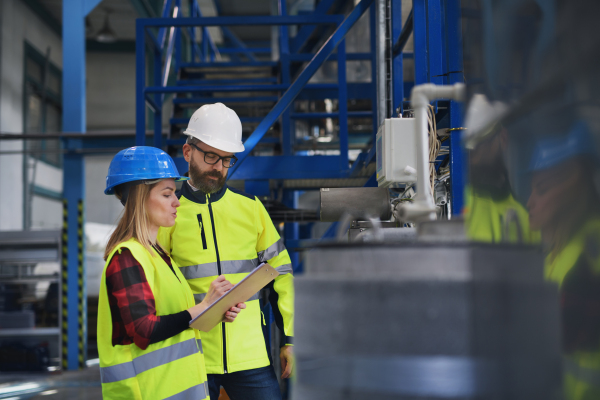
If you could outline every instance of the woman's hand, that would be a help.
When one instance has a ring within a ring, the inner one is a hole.
[[[225,276],[221,275],[210,284],[209,290],[202,302],[194,306],[187,310],[189,313],[192,319],[196,318],[203,311],[220,297],[224,294],[228,292],[233,286],[230,282],[226,280]],[[233,320],[239,311],[237,311],[232,317],[231,322]],[[229,310],[226,314],[233,311]]]
[[[223,322],[233,322],[237,316],[237,315],[241,310],[246,308],[246,304],[244,303],[238,303],[237,305],[230,308],[225,314],[223,320]]]
[[[215,301],[220,297],[229,291],[233,286],[225,277],[224,275],[220,275],[211,283],[207,294],[202,302],[205,303],[207,307]]]

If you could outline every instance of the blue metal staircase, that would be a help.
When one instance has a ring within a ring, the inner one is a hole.
[[[183,171],[188,167],[178,156],[180,147],[184,142],[181,132],[194,110],[206,103],[222,102],[235,110],[243,122],[246,151],[238,155],[240,162],[229,171],[229,179],[246,180],[246,190],[264,192],[264,180],[303,180],[303,188],[319,188],[323,179],[347,179],[365,172],[364,168],[351,168],[347,153],[350,147],[363,148],[369,146],[376,132],[373,114],[375,95],[375,81],[364,83],[348,83],[346,77],[346,61],[365,60],[375,63],[374,49],[369,53],[346,53],[344,37],[369,7],[374,0],[363,0],[355,7],[353,1],[337,0],[324,0],[318,3],[313,13],[306,15],[286,15],[286,1],[279,1],[279,16],[203,17],[195,0],[187,13],[181,11],[181,0],[166,0],[162,18],[137,19],[137,144],[146,143],[144,134],[148,120],[146,109],[150,108],[151,120],[155,130],[154,146],[167,148]],[[249,47],[229,30],[230,25],[269,25],[278,27],[278,59],[272,62],[270,55],[275,49]],[[337,80],[331,82],[308,83],[323,63],[338,62]],[[297,120],[304,120],[314,128],[328,119],[334,128],[327,134],[299,134],[295,128]],[[173,110],[167,139],[162,136],[162,111],[166,94],[172,94]],[[210,36],[207,26],[220,26],[228,46],[219,48]],[[290,39],[288,31],[290,25],[298,26],[296,35]],[[325,109],[321,105],[325,99],[335,104],[335,108]],[[356,121],[352,126],[359,127],[359,133],[348,129],[348,119]],[[146,85],[146,71],[155,71],[151,75],[152,84]],[[348,10],[347,15],[328,13],[341,11]],[[366,152],[359,160],[365,161]],[[267,53],[267,59],[260,53]]]

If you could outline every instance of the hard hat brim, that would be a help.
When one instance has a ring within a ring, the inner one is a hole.
[[[137,177],[133,177],[128,179],[124,179],[114,183],[109,187],[106,188],[104,192],[105,195],[114,195],[115,188],[120,185],[126,183],[137,181],[143,181],[157,179],[174,179],[176,182],[189,180],[189,177],[181,176],[176,177],[170,176],[158,176],[154,178],[140,179]]]

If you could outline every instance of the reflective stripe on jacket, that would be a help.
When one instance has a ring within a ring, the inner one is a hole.
[[[154,297],[157,315],[166,315],[178,313],[195,305],[191,290],[185,279],[178,269],[174,267],[177,277],[158,254],[151,255],[135,238],[118,245],[108,258],[101,280],[99,297],[97,334],[103,399],[167,399],[188,400],[207,399],[209,396],[199,331],[190,328],[166,340],[149,345],[145,351],[134,344],[112,346],[112,321],[106,282],[106,269],[115,252],[126,246],[143,268]]]
[[[160,228],[158,238],[162,247],[170,251],[171,255],[188,281],[197,302],[201,301],[208,291],[210,284],[218,275],[223,274],[233,285],[240,281],[262,261],[267,261],[281,273],[272,284],[272,304],[276,320],[283,327],[286,343],[291,343],[293,334],[293,279],[291,262],[285,246],[262,203],[253,196],[226,186],[216,193],[207,195],[200,191],[194,191],[184,182],[180,195],[181,205],[178,209],[176,223],[172,228]],[[207,373],[220,374],[258,368],[270,365],[261,325],[262,321],[260,306],[257,292],[247,303],[247,308],[241,312],[233,323],[219,324],[210,332],[202,334]]]

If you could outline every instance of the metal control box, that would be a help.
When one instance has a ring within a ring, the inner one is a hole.
[[[385,119],[383,124],[379,128],[376,139],[377,179],[379,187],[385,187],[389,186],[393,183],[409,183],[416,182],[416,145],[414,136],[415,122],[414,118],[393,118],[389,119]]]

